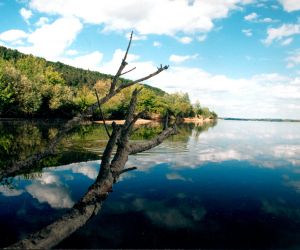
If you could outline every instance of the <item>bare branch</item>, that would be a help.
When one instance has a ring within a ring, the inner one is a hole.
[[[134,85],[134,84],[142,82],[151,78],[157,75],[163,71],[168,69],[169,67],[170,66],[166,65],[162,67],[162,64],[156,71],[146,76],[131,82],[125,84],[121,84],[116,90],[116,92],[120,92],[123,89],[130,86]]]
[[[140,93],[142,89],[141,88],[137,89],[137,88],[133,91],[130,103],[127,114],[126,119],[124,125],[125,130],[127,130],[128,129],[131,122],[133,121],[134,117],[134,113],[136,108],[137,98],[138,94]]]
[[[120,76],[124,75],[136,69],[136,67],[133,67],[133,68],[121,74]]]
[[[101,106],[99,99],[98,93],[96,89],[95,88],[95,92],[97,100],[100,113],[105,129],[108,136],[110,138],[111,135],[110,134],[106,125],[105,119],[102,111]]]
[[[110,160],[112,153],[112,151],[115,145],[116,145],[116,141],[118,140],[120,133],[120,127],[115,124],[117,123],[113,122],[112,125],[113,129],[112,134],[110,137],[108,142],[107,143],[105,150],[104,150],[101,162],[101,169],[105,169],[109,168]]]
[[[132,30],[129,41],[124,57],[121,62],[120,66],[117,72],[112,81],[110,89],[110,91],[108,92],[112,93],[115,89],[116,84],[118,80],[122,73],[122,72],[128,63],[126,61],[127,57],[131,44],[133,35],[133,31]]]

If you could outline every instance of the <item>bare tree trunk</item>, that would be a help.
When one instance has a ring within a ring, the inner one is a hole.
[[[163,140],[177,132],[176,126],[166,129],[155,138],[147,143],[129,143],[129,137],[132,132],[133,126],[139,115],[134,115],[136,105],[137,97],[139,90],[133,92],[127,116],[124,125],[118,126],[113,122],[113,130],[103,154],[100,170],[95,182],[91,185],[86,193],[73,207],[68,213],[56,221],[46,227],[24,239],[8,247],[8,248],[21,249],[30,249],[51,248],[70,235],[85,224],[91,217],[99,212],[102,204],[112,190],[113,184],[118,180],[120,175],[135,168],[127,169],[123,169],[128,159],[128,155],[144,151],[152,148],[163,142]],[[117,150],[112,160],[111,159],[113,149],[116,144],[117,146]]]
[[[39,152],[31,156],[24,160],[17,162],[12,165],[0,170],[0,180],[6,177],[13,176],[19,172],[27,169],[38,162],[42,159],[55,153],[57,147],[62,140],[66,135],[70,131],[87,117],[98,105],[102,105],[124,89],[135,84],[146,80],[151,78],[165,70],[167,70],[169,66],[165,65],[165,66],[160,65],[156,71],[146,76],[136,80],[125,83],[121,83],[118,87],[116,83],[120,80],[120,76],[125,74],[135,69],[134,68],[123,73],[123,71],[128,64],[126,61],[131,44],[132,40],[133,33],[132,31],[129,41],[124,57],[118,70],[115,76],[113,77],[109,91],[105,96],[92,105],[82,114],[78,114],[73,118],[67,122],[54,138],[51,141],[45,151]]]

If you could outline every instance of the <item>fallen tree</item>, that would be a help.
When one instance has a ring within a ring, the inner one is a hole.
[[[57,147],[62,140],[73,129],[88,117],[89,117],[93,110],[95,110],[99,104],[99,108],[113,97],[119,93],[124,89],[146,80],[151,78],[165,70],[167,70],[169,66],[167,65],[164,66],[160,65],[157,70],[153,72],[146,76],[140,78],[136,80],[128,82],[122,82],[120,77],[130,72],[135,69],[135,67],[131,69],[124,72],[125,67],[128,65],[127,60],[128,53],[132,42],[133,32],[131,32],[129,42],[125,53],[117,72],[111,81],[108,93],[103,97],[93,104],[83,113],[79,113],[67,122],[63,126],[56,135],[49,143],[46,150],[38,152],[32,155],[25,160],[20,161],[16,162],[9,166],[0,170],[0,180],[7,177],[16,175],[21,171],[27,170],[33,165],[37,163],[44,158],[54,154],[56,151]]]
[[[172,127],[168,127],[168,122],[166,122],[163,131],[152,140],[142,143],[134,143],[129,140],[130,136],[133,132],[133,126],[142,113],[135,114],[138,95],[141,89],[135,89],[132,94],[130,103],[124,124],[120,125],[112,124],[112,132],[110,133],[106,130],[109,139],[103,153],[99,173],[94,183],[88,189],[84,196],[64,215],[61,218],[37,232],[30,235],[24,239],[6,248],[21,249],[40,249],[53,247],[81,227],[91,218],[99,212],[104,201],[112,190],[113,186],[118,180],[121,174],[136,168],[124,168],[130,154],[136,154],[148,150],[160,144],[167,138],[177,132],[176,122]],[[32,165],[36,162],[49,155],[54,153],[57,146],[61,139],[75,126],[85,117],[87,113],[76,116],[70,120],[51,142],[47,150],[32,156],[25,161],[15,164],[14,167],[6,172],[1,173],[2,176],[8,176]],[[121,90],[134,84],[150,78],[167,69],[168,66],[160,66],[157,71],[147,76],[132,82],[124,84],[117,84],[120,76],[134,69],[122,73],[127,64],[126,60],[132,39],[132,33],[131,35],[127,49],[118,71],[112,80],[108,94],[101,99],[97,98],[98,102],[91,106],[92,110],[97,104],[101,111],[101,105],[121,91]],[[112,152],[116,146],[116,153],[112,157]],[[103,120],[105,126],[105,120]]]
[[[87,222],[88,220],[99,212],[102,204],[112,190],[113,186],[118,180],[120,175],[136,168],[124,168],[130,154],[134,154],[148,150],[160,144],[167,138],[177,132],[176,125],[175,123],[172,127],[167,127],[158,135],[153,139],[144,143],[133,143],[129,141],[129,137],[132,133],[134,124],[140,115],[141,114],[134,114],[139,90],[137,89],[133,92],[128,112],[124,125],[120,125],[112,124],[113,129],[104,151],[101,163],[100,170],[95,182],[91,185],[86,193],[73,207],[69,212],[56,221],[46,227],[22,240],[8,247],[8,248],[19,249],[36,249],[51,248],[70,235]],[[112,159],[112,153],[115,146],[117,146],[116,152]]]

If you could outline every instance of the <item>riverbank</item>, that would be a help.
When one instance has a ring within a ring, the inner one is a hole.
[[[209,123],[214,121],[214,119],[204,118],[206,119],[200,118],[184,118],[183,121],[185,123],[195,123],[200,125],[205,123]],[[156,123],[160,123],[160,121],[158,120],[140,119],[138,119],[135,124],[136,125],[143,125]],[[125,120],[106,120],[105,123],[107,124],[111,124],[114,122],[117,124],[124,124]],[[99,120],[97,121],[92,121],[95,123],[99,124],[103,124],[103,121]]]

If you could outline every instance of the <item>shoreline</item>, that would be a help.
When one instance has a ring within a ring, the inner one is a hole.
[[[214,121],[214,119],[210,119],[208,118],[204,119],[196,118],[184,118],[183,121],[185,123],[193,123],[200,124],[209,123]],[[161,120],[152,119],[154,120],[142,119],[141,118],[136,121],[135,125],[143,125],[157,123],[161,123]],[[114,122],[119,125],[120,125],[124,124],[125,120],[119,120],[115,119],[117,120],[105,120],[105,123],[109,125],[110,125]],[[91,121],[94,123],[99,124],[103,124],[103,122],[102,120],[98,120],[96,121]]]

